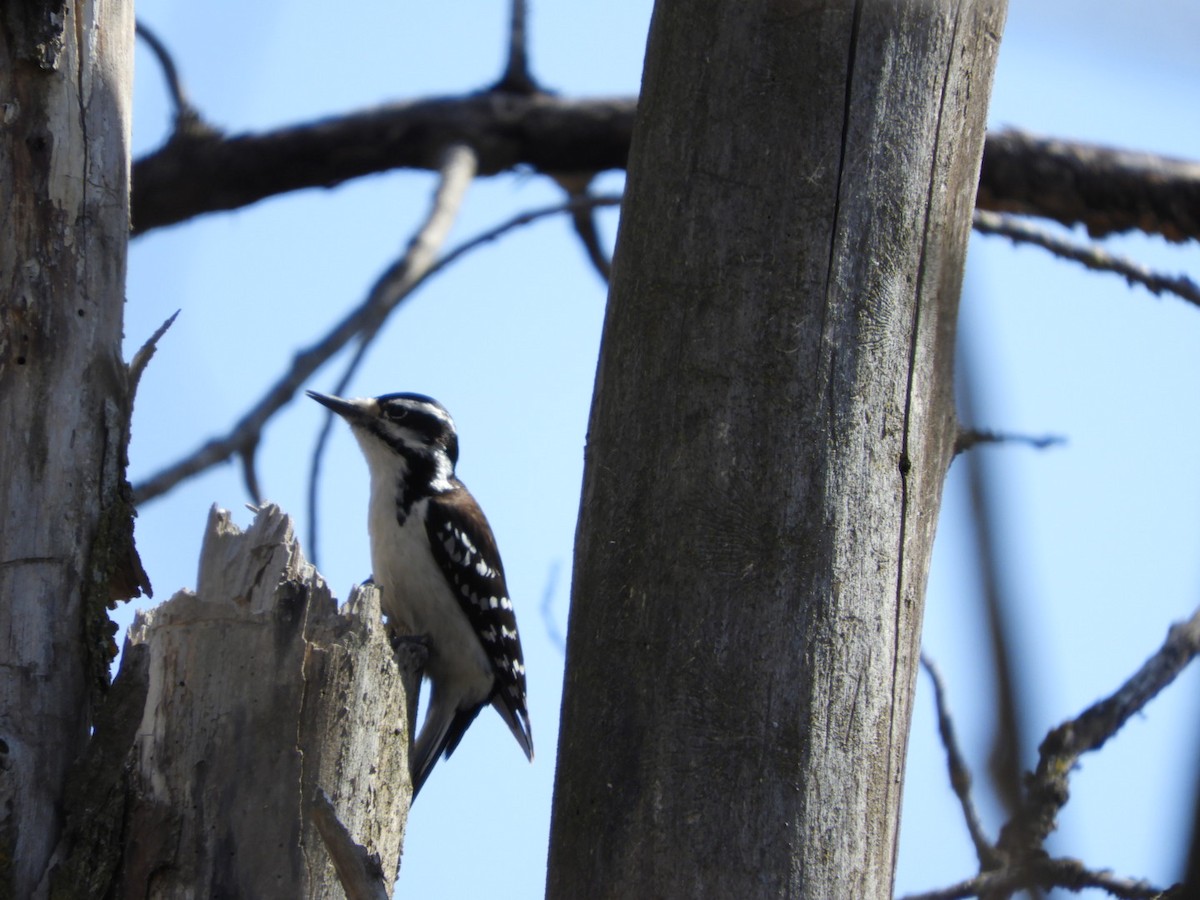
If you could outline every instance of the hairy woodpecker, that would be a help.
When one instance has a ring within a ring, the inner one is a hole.
[[[454,424],[445,407],[426,395],[400,392],[366,399],[345,399],[309,391],[307,395],[341,416],[350,426],[366,458],[370,475],[368,527],[374,580],[380,589],[382,606],[394,634],[427,636],[430,651],[424,674],[431,682],[430,705],[415,745],[412,770],[415,798],[440,756],[449,757],[480,710],[489,702],[505,721],[528,758],[533,759],[532,737],[527,709],[525,669],[517,625],[495,539],[482,510],[455,473],[459,445]]]

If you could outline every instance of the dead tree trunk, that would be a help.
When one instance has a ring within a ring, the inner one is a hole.
[[[396,871],[409,801],[407,700],[416,697],[416,649],[407,669],[397,670],[373,591],[363,592],[341,615],[321,580],[304,561],[277,509],[262,515],[249,535],[236,538],[226,519],[215,517],[197,595],[183,594],[141,618],[120,677],[102,704],[113,648],[108,604],[149,588],[132,543],[132,506],[125,476],[131,387],[121,350],[128,215],[133,9],[125,0],[69,4],[14,0],[0,7],[0,391],[0,820],[0,897],[338,896],[341,888],[308,809],[321,788],[353,838],[380,856],[377,884],[390,885]]]
[[[0,682],[0,896],[34,898],[61,829],[67,769],[86,743],[94,699],[106,681],[111,639],[105,608],[110,599],[131,596],[145,581],[133,554],[124,467],[128,414],[126,375],[120,354],[128,229],[129,145],[133,26],[132,2],[7,0],[0,8],[0,368]]]
[[[115,709],[106,708],[68,799],[73,815],[51,871],[55,896],[137,897],[259,897],[334,898],[345,895],[313,819],[312,804],[322,791],[354,841],[379,857],[374,884],[389,890],[397,870],[411,794],[407,754],[421,652],[412,647],[399,668],[384,630],[375,589],[359,589],[341,612],[323,580],[303,558],[286,515],[268,505],[245,534],[231,524],[228,513],[214,509],[206,532],[196,593],[184,591],[135,620],[113,693]]]
[[[781,4],[763,0],[699,3],[659,1],[651,27],[591,419],[573,591],[548,882],[548,897],[889,897],[927,567],[954,428],[951,380],[955,317],[983,139],[986,106],[1004,13],[1003,0]]]

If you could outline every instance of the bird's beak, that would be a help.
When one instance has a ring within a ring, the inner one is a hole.
[[[352,423],[362,420],[368,413],[357,402],[309,390],[305,394]]]

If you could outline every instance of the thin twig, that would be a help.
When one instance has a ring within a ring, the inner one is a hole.
[[[144,41],[156,58],[162,70],[165,81],[174,106],[175,114],[177,118],[192,108],[172,57],[164,42],[159,39],[155,32],[139,19],[135,25],[135,34]]]
[[[176,310],[171,316],[167,318],[134,355],[128,367],[129,395],[132,399],[135,395],[142,375],[157,349],[157,344],[178,317],[180,310]]]
[[[493,240],[507,231],[533,221],[543,216],[565,211],[577,215],[577,208],[593,209],[598,206],[619,204],[619,198],[590,198],[584,200],[520,215],[456,248],[435,264],[402,296],[397,298],[398,303],[407,296],[427,277],[431,276],[466,252]],[[318,496],[317,487],[321,467],[333,423],[333,415],[327,412],[315,443],[308,486],[308,510],[309,528],[308,551],[314,564],[318,564]],[[363,335],[355,352],[333,391],[334,396],[341,396],[347,389],[378,332],[382,322]]]
[[[357,335],[373,327],[428,274],[454,220],[457,207],[474,174],[474,160],[470,150],[457,145],[447,152],[447,164],[443,172],[453,171],[453,182],[444,175],[427,220],[411,241],[404,258],[389,268],[378,280],[365,300],[341,321],[321,340],[295,356],[290,368],[224,437],[212,439],[183,459],[161,471],[134,488],[138,503],[158,496],[183,480],[226,460],[256,443],[263,428],[272,415],[288,403],[299,388],[316,370]]]
[[[256,455],[258,447],[258,439],[246,444],[239,450],[238,455],[242,465],[243,479],[247,492],[255,504],[262,504],[262,496],[256,469]]]
[[[1120,877],[1106,871],[1088,869],[1081,861],[1070,858],[1051,858],[1045,855],[1044,842],[1056,825],[1056,816],[1069,797],[1067,778],[1082,754],[1102,747],[1127,721],[1176,678],[1200,652],[1200,607],[1187,621],[1172,626],[1164,643],[1119,690],[1048,733],[1040,748],[1037,772],[1028,778],[1027,800],[1022,809],[1006,824],[994,852],[995,866],[989,866],[982,851],[979,858],[984,871],[972,878],[944,888],[908,895],[901,900],[958,900],[970,897],[1007,897],[1016,892],[1064,888],[1074,892],[1095,887],[1124,900],[1149,900],[1160,897],[1187,895],[1184,887],[1178,884],[1167,892],[1144,881]],[[950,761],[951,779],[970,822],[975,815],[968,811],[965,798],[970,779],[957,756],[956,742],[943,717],[940,680],[930,662],[923,655],[922,662],[933,677],[939,708],[939,724]],[[972,826],[972,837],[980,847]]]
[[[204,123],[199,111],[189,100],[174,60],[164,42],[147,26],[139,20],[135,25],[135,34],[144,41],[156,58],[161,68],[174,109],[173,137],[202,135],[211,136],[218,136],[219,132]]]
[[[1163,890],[1140,880],[1122,878],[1105,871],[1088,870],[1080,861],[1070,858],[1047,858],[1033,862],[1027,866],[1011,867],[985,873],[944,888],[906,895],[900,900],[956,900],[987,895],[1009,895],[1020,890],[1062,888],[1075,892],[1088,888],[1098,888],[1124,900],[1151,900],[1161,895]]]
[[[356,351],[334,391],[339,396],[344,392],[374,339],[391,313],[433,267],[438,253],[456,217],[466,187],[474,177],[476,170],[476,159],[472,151],[461,144],[450,148],[445,155],[439,182],[427,220],[410,242],[403,256],[389,267],[372,288],[369,297],[374,297],[377,314],[365,323],[360,334]],[[318,481],[323,452],[332,428],[333,413],[326,409],[313,453],[308,487],[309,541],[308,551],[314,564],[318,564]]]
[[[590,209],[620,205],[622,199],[621,195],[591,195],[575,198],[562,203],[527,211],[519,214],[461,244],[448,254],[435,266],[435,270],[439,270],[452,263],[459,257],[499,238],[508,232],[533,223],[547,217],[562,214],[573,214],[580,209]]]
[[[946,753],[951,785],[960,803],[971,839],[974,844],[981,869],[986,870],[996,868],[1002,862],[994,846],[984,832],[977,809],[971,796],[972,776],[959,747],[948,705],[944,683],[940,672],[932,660],[922,652],[920,660],[929,675],[933,685],[939,731]]]
[[[611,261],[601,245],[595,214],[595,208],[580,207],[572,216],[572,222],[575,230],[593,267],[606,284],[611,280]],[[589,196],[589,188],[594,176],[589,173],[574,175],[557,174],[553,178],[572,198]]]
[[[1113,694],[1093,705],[1077,717],[1062,724],[1050,732],[1040,746],[1037,770],[1028,780],[1026,803],[1020,812],[1003,829],[998,848],[1011,859],[1019,859],[1040,852],[1046,838],[1056,828],[1056,816],[1069,797],[1068,776],[1082,754],[1099,748],[1121,728],[1130,717],[1142,710],[1149,701],[1174,680],[1200,651],[1200,611],[1199,607],[1188,621],[1174,625],[1159,650]]]
[[[233,427],[225,436],[212,439],[185,457],[158,472],[135,487],[135,495],[139,503],[156,498],[188,478],[229,459],[248,440],[255,439],[271,416],[287,403],[307,378],[356,335],[366,317],[368,303],[364,303],[344,319],[322,339],[295,357],[291,367]],[[516,229],[550,216],[573,213],[579,206],[616,206],[622,201],[619,195],[606,195],[585,198],[523,212],[459,245],[436,262],[395,302],[400,302],[426,281],[465,255]]]
[[[584,247],[590,262],[603,281],[607,284],[611,278],[611,262],[601,246],[594,210],[585,210],[581,208],[572,216],[573,226]]]
[[[1200,306],[1200,286],[1187,276],[1170,276],[1156,272],[1133,260],[1112,254],[1099,246],[1075,243],[1016,216],[977,209],[974,215],[974,229],[982,233],[1007,237],[1015,243],[1027,243],[1042,247],[1057,256],[1078,262],[1092,270],[1112,272],[1123,276],[1130,285],[1141,285],[1156,295],[1171,293],[1194,305]]]
[[[988,760],[988,773],[1008,817],[1015,814],[1022,804],[1020,749],[1026,746],[1021,714],[1025,698],[1019,673],[1023,671],[1014,660],[1015,632],[1012,602],[1004,576],[1007,567],[1002,563],[1000,544],[996,534],[993,478],[982,454],[969,454],[964,458],[971,508],[971,526],[977,554],[982,599],[995,673],[996,723]],[[980,421],[971,347],[967,342],[957,357],[957,393],[962,415],[966,421]]]
[[[986,429],[963,428],[959,430],[956,437],[954,448],[955,455],[969,450],[981,444],[996,443],[1019,443],[1040,450],[1062,445],[1067,442],[1065,437],[1057,435],[1047,435],[1037,436],[995,431]]]
[[[553,603],[556,592],[555,590],[559,572],[559,564],[556,560],[551,565],[548,573],[539,608],[543,621],[547,636],[555,647],[564,654],[566,649],[566,640],[554,616]]]
[[[509,42],[506,68],[501,78],[490,90],[496,92],[531,95],[539,92],[539,88],[530,71],[528,54],[527,21],[527,0],[511,0],[510,15]]]

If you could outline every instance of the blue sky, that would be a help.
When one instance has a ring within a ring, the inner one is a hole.
[[[1067,436],[1066,446],[1041,453],[1018,447],[986,448],[998,470],[1004,569],[1023,623],[1020,677],[1030,697],[1033,738],[1119,685],[1200,600],[1200,431],[1193,398],[1200,381],[1200,311],[992,238],[972,238],[962,326],[980,375],[984,426]],[[528,898],[542,895],[563,659],[540,609],[546,597],[554,628],[565,628],[584,439],[605,294],[565,221],[549,219],[475,252],[428,284],[389,322],[353,385],[354,395],[413,389],[439,397],[457,419],[462,447],[460,474],[481,500],[499,537],[526,648],[537,760],[529,766],[498,717],[485,711],[451,760],[438,766],[412,813],[398,889],[402,896]],[[134,421],[130,478],[139,481],[229,426],[282,371],[294,353],[319,337],[401,251],[428,203],[434,179],[428,173],[390,173],[325,191],[311,190],[152,233],[131,247],[126,328],[128,355],[176,308],[182,311],[142,381]],[[311,1],[195,4],[142,0],[137,14],[172,48],[193,100],[212,123],[232,133],[306,121],[393,100],[468,92],[495,81],[502,67],[506,5],[477,3],[465,17],[435,4],[364,3],[347,15]],[[989,123],[1191,158],[1200,157],[1200,116],[1196,115],[1200,10],[1193,4],[1012,0]],[[1077,772],[1054,849],[1120,873],[1166,882],[1177,876],[1195,779],[1197,672],[1191,671]],[[982,775],[994,715],[960,468],[955,465],[948,483],[928,599],[924,647],[943,668],[969,760]],[[632,95],[637,91],[650,2],[534,4],[530,22],[532,68],[545,85],[567,96]],[[974,873],[973,853],[947,782],[928,683],[921,677],[910,747],[897,892],[947,885]],[[217,502],[248,523],[240,473],[223,465],[144,507],[138,521],[138,545],[160,600],[193,583],[206,509]],[[329,446],[321,489],[321,570],[340,597],[369,573],[365,528],[366,470],[349,435],[339,428]],[[305,495],[309,453],[320,419],[317,405],[300,398],[267,429],[258,459],[263,489],[308,529]],[[561,194],[539,177],[517,175],[481,180],[470,189],[451,246],[529,207],[557,202]],[[153,58],[139,47],[134,110],[135,152],[150,151],[167,133],[169,108]],[[1135,236],[1111,244],[1168,272],[1200,273],[1200,253]],[[340,376],[344,356],[323,369],[308,386],[328,391]],[[985,824],[996,833],[999,810],[981,787]],[[600,225],[611,242],[617,213],[605,212]],[[623,178],[609,174],[601,184],[619,190]]]

